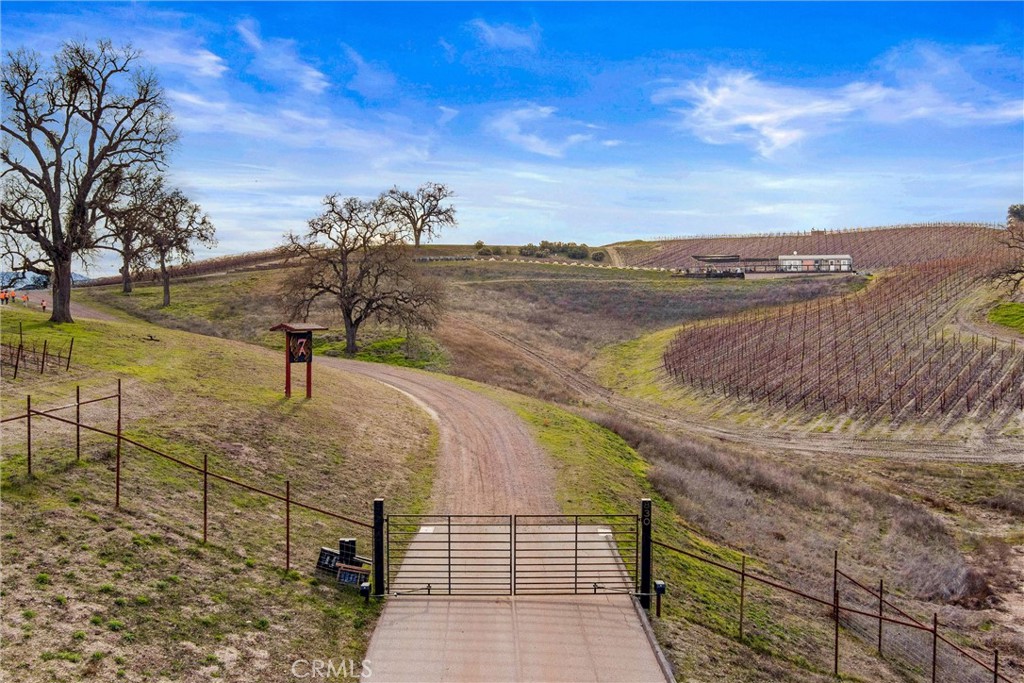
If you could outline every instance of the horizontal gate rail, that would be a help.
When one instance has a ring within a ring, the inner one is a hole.
[[[558,594],[633,593],[636,589],[638,558],[638,519],[636,515],[516,515],[514,543],[515,594],[553,595]]]
[[[393,595],[414,594],[439,595],[580,595],[604,593],[636,593],[639,577],[639,516],[630,514],[616,515],[389,515],[386,522],[388,592]]]
[[[512,572],[512,515],[389,515],[386,523],[387,541],[387,565],[389,592],[395,595],[408,594],[447,595],[509,595],[513,593]]]

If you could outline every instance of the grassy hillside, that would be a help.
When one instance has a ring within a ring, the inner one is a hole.
[[[583,398],[529,354],[509,344],[509,338],[566,367],[581,369],[602,346],[670,325],[754,308],[810,300],[855,289],[864,283],[860,278],[848,277],[747,281],[701,281],[670,277],[669,273],[621,269],[587,268],[505,261],[441,262],[423,264],[424,271],[442,278],[448,285],[448,314],[435,329],[406,340],[403,333],[367,324],[361,332],[362,359],[392,361],[445,372],[548,399],[572,402]],[[174,281],[171,307],[160,308],[162,292],[156,285],[137,286],[133,295],[122,295],[117,287],[88,288],[75,292],[81,301],[98,303],[159,324],[216,336],[258,342],[277,349],[283,342],[280,333],[270,333],[268,328],[286,318],[286,306],[278,294],[285,270],[264,270]],[[317,346],[324,352],[338,349],[344,331],[336,313],[325,305],[316,310],[314,319],[333,329],[316,337]]]
[[[280,681],[296,658],[360,658],[379,607],[316,580],[311,573],[320,546],[334,546],[339,537],[355,536],[368,543],[361,529],[294,508],[292,512],[292,573],[284,573],[284,512],[282,504],[219,482],[211,484],[209,544],[202,544],[201,489],[196,475],[130,446],[123,453],[122,510],[114,511],[113,451],[110,438],[84,436],[82,461],[74,462],[74,430],[37,418],[33,421],[33,480],[25,476],[24,422],[4,424],[2,499],[3,577],[2,660],[10,681],[213,679]],[[41,375],[21,372],[15,382],[5,377],[1,411],[5,417],[23,412],[26,393],[37,409],[73,402],[75,384],[81,384],[84,398],[109,394],[123,378],[125,435],[199,466],[206,453],[212,470],[281,493],[287,478],[294,498],[368,520],[372,498],[382,495],[403,509],[417,510],[428,495],[437,434],[427,415],[404,398],[368,381],[320,367],[314,400],[283,400],[279,354],[239,343],[196,336],[139,322],[83,322],[55,327],[35,313],[5,307],[2,322],[4,333],[22,322],[25,338],[76,339],[71,373]],[[115,407],[109,401],[82,408],[86,422],[113,430]]]
[[[716,446],[692,453],[675,445],[651,450],[647,436],[634,443],[643,457],[638,460],[618,438],[552,406],[494,390],[536,428],[540,440],[560,462],[562,501],[568,511],[633,508],[638,496],[655,490],[664,497],[658,515],[673,520],[672,541],[734,562],[741,548],[766,572],[803,581],[817,592],[830,571],[831,549],[842,547],[847,568],[870,581],[882,575],[924,611],[940,605],[944,616],[1011,657],[1023,655],[991,609],[975,611],[947,604],[972,599],[971,576],[1005,596],[1021,578],[1008,560],[1021,543],[1017,489],[1022,484],[1019,467],[941,464],[912,466],[877,457],[857,457],[839,452],[810,456],[781,449],[756,449],[739,457]],[[566,376],[592,371],[618,394],[663,404],[689,418],[755,430],[791,426],[797,449],[802,432],[835,430],[839,434],[850,431],[848,423],[751,410],[732,399],[709,398],[660,380],[661,351],[673,335],[672,325],[765,306],[849,292],[863,287],[864,279],[835,278],[737,282],[689,281],[652,271],[572,268],[558,265],[499,262],[438,262],[423,266],[449,281],[450,313],[433,333],[435,367],[507,388],[569,403],[589,400],[592,385],[568,381]],[[771,680],[817,676],[827,662],[786,660],[786,637],[796,638],[801,651],[818,652],[823,637],[819,614],[794,612],[786,630],[777,627],[796,607],[763,594],[762,639],[740,644],[734,638],[737,591],[730,575],[706,574],[666,558],[671,585],[682,587],[661,631],[683,670],[697,674],[728,662],[736,679]],[[89,297],[164,323],[275,345],[281,341],[265,330],[280,319],[279,304],[272,299],[274,270],[179,282],[174,289],[174,307],[160,311],[155,291],[124,297],[113,291],[89,290]],[[393,349],[394,331],[372,329],[367,339]],[[752,659],[750,647],[778,657]],[[888,674],[863,674],[874,681]],[[683,429],[682,442],[694,440]]]

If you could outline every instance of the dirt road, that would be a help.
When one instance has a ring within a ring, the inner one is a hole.
[[[631,597],[620,593],[577,595],[511,595],[479,597],[416,594],[390,597],[365,654],[375,681],[415,681],[422,683],[449,681],[662,681],[668,679]],[[432,374],[383,365],[323,357],[318,362],[375,379],[409,396],[438,421],[440,442],[431,507],[437,514],[557,514],[553,466],[518,416],[493,401]],[[426,577],[403,564],[395,584],[431,582],[443,592],[444,577]],[[418,548],[415,539],[406,557],[425,556],[438,563],[437,543]],[[420,536],[429,539],[443,532],[440,527],[422,526]],[[480,577],[508,570],[494,566]],[[450,586],[451,574],[446,563],[443,571]],[[460,577],[473,581],[462,569]],[[403,573],[416,575],[403,580]],[[469,550],[479,555],[479,546]]]
[[[430,374],[387,365],[318,357],[317,362],[375,379],[404,393],[426,410],[437,422],[440,434],[440,446],[431,503],[432,512],[447,514],[497,514],[556,513],[558,508],[554,495],[554,471],[548,456],[538,446],[524,423],[510,410],[469,390]]]

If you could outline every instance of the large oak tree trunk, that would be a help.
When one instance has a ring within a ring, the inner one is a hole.
[[[123,257],[123,264],[121,268],[122,282],[122,293],[129,294],[133,292],[133,281],[131,275],[129,263],[129,255],[126,253]]]
[[[357,352],[356,338],[358,326],[347,314],[344,317],[346,340],[346,353],[349,355],[353,355]]]
[[[170,305],[170,279],[164,256],[161,254],[160,261],[160,269],[163,286],[163,302],[162,306],[166,307]]]
[[[70,258],[65,259],[57,257],[53,259],[53,270],[51,274],[52,311],[50,321],[56,323],[67,323],[74,322],[71,313],[70,305],[72,278],[72,266]]]

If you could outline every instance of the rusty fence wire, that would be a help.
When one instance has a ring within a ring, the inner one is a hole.
[[[115,444],[114,508],[120,509],[122,493],[129,490],[121,478],[125,471],[122,453],[129,446],[177,467],[185,474],[191,473],[202,505],[202,542],[207,542],[209,526],[211,492],[226,487],[258,497],[279,507],[267,516],[283,518],[281,526],[284,543],[284,570],[290,571],[293,525],[293,514],[300,511],[340,521],[364,529],[373,530],[373,524],[296,499],[289,480],[284,481],[284,490],[275,491],[234,478],[210,468],[208,456],[204,453],[202,465],[191,463],[128,437],[122,433],[122,382],[118,380],[116,393],[82,401],[80,387],[76,387],[76,402],[41,410],[33,408],[31,395],[26,397],[25,413],[0,419],[0,424],[24,421],[26,426],[26,475],[33,478],[33,428],[39,429],[41,420],[72,426],[75,430],[75,461],[81,460],[82,432],[96,434],[113,439]],[[115,432],[86,424],[81,419],[81,406],[113,400],[117,401],[116,424]],[[56,413],[74,409],[73,419],[60,417]],[[134,492],[141,495],[146,491],[136,488]]]
[[[744,556],[740,567],[655,540],[653,546],[696,561],[718,577],[733,575],[733,593],[739,596],[723,616],[707,604],[698,604],[694,607],[704,622],[732,631],[741,640],[761,651],[788,660],[811,671],[841,676],[844,669],[868,672],[888,666],[910,681],[964,683],[1017,683],[999,660],[999,652],[986,653],[957,644],[953,632],[941,624],[937,613],[926,619],[919,619],[895,603],[894,597],[886,593],[883,581],[872,588],[841,571],[838,566],[838,552],[830,586],[819,585],[819,596],[788,585],[781,580],[749,569]],[[853,637],[859,641],[860,647],[842,647],[843,639]]]
[[[49,340],[26,339],[20,334],[6,337],[0,341],[0,373],[13,379],[17,378],[19,372],[41,374],[47,371],[58,372],[69,370],[74,346],[74,337],[58,346],[49,344]]]

